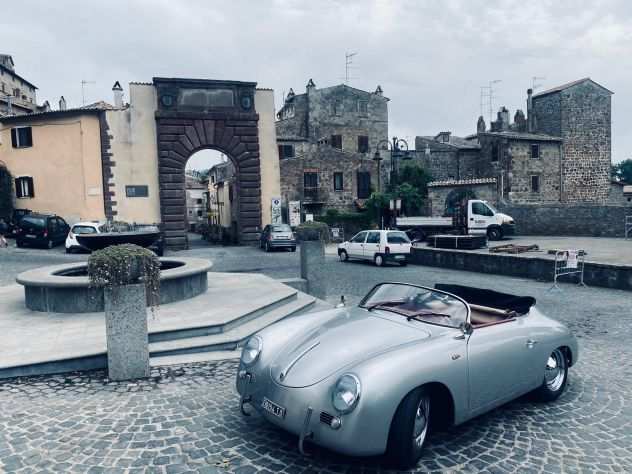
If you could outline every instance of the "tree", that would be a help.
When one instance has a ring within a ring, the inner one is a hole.
[[[402,212],[406,215],[413,215],[418,214],[422,211],[424,203],[428,193],[427,185],[433,179],[422,166],[412,163],[403,165],[395,176],[388,189],[388,200],[399,198],[402,200]]]
[[[628,159],[615,164],[611,168],[611,176],[614,180],[628,184],[632,184],[632,159]]]
[[[4,218],[6,222],[10,219],[13,208],[12,192],[13,186],[13,180],[11,174],[4,164],[5,163],[0,162],[0,218]]]

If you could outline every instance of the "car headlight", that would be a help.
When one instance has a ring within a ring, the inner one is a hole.
[[[263,342],[260,336],[252,336],[247,342],[242,351],[241,360],[244,365],[249,366],[255,363],[259,356],[262,350]]]
[[[332,403],[334,408],[341,413],[348,413],[355,409],[360,397],[361,387],[360,380],[354,374],[344,374],[339,378],[334,387],[332,395]]]

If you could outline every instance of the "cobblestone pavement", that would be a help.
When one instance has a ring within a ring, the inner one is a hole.
[[[234,384],[235,362],[222,362],[153,369],[151,379],[132,383],[109,383],[102,372],[29,378],[0,382],[0,472],[197,472],[226,473],[381,472],[385,469],[382,458],[352,459],[311,446],[312,456],[306,459],[297,454],[297,439],[270,425],[257,415],[244,419],[240,414]],[[416,266],[379,268],[361,263],[339,263],[330,257],[322,268],[329,281],[332,300],[341,292],[354,302],[373,284],[382,280],[400,280],[428,284],[438,281],[476,285],[536,296],[539,308],[569,325],[580,339],[580,362],[571,369],[567,392],[555,403],[538,404],[525,397],[450,430],[431,434],[417,472],[514,472],[519,473],[632,472],[632,365],[628,362],[632,357],[632,309],[630,292],[563,285],[561,292],[549,292],[550,283]],[[290,266],[296,254],[262,254],[265,265]]]

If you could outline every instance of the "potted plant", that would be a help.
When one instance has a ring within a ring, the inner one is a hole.
[[[88,261],[88,274],[91,286],[103,288],[106,329],[108,365],[109,378],[113,380],[124,380],[149,376],[149,358],[146,307],[148,302],[153,313],[159,302],[160,276],[160,261],[152,251],[133,244],[123,244],[109,247],[93,252]]]

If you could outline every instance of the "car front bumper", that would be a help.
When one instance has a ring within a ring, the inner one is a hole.
[[[252,374],[240,368],[237,378],[237,390],[241,396],[245,411],[253,408],[268,421],[289,432],[299,436],[299,448],[302,452],[304,440],[346,455],[355,456],[369,456],[383,454],[386,449],[388,430],[375,423],[375,418],[366,415],[366,408],[361,401],[352,413],[344,415],[337,414],[331,403],[331,387],[335,381],[327,379],[311,386],[299,388],[285,387],[273,381],[268,371],[263,371],[263,375]],[[285,409],[285,415],[281,418],[264,409],[262,405],[264,398]],[[340,419],[340,426],[336,429],[326,422],[332,417]],[[390,427],[390,420],[386,420],[386,425]]]

